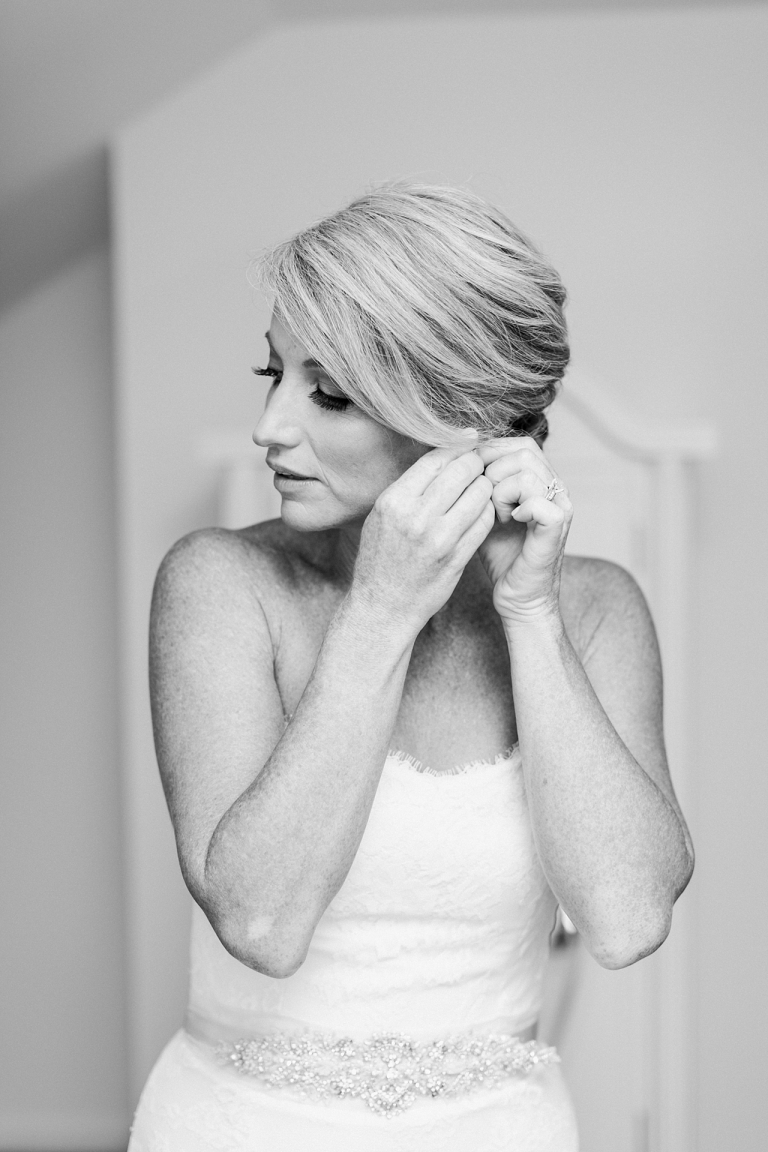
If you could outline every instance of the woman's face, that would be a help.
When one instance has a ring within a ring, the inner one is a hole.
[[[258,371],[273,378],[263,413],[253,433],[253,442],[267,449],[267,464],[275,470],[275,486],[282,495],[282,521],[302,532],[363,523],[379,494],[429,449],[381,425],[348,400],[325,371],[274,315],[267,336],[270,348],[268,367]],[[283,469],[306,479],[295,480],[280,474]]]

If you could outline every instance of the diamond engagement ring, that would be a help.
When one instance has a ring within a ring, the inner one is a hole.
[[[554,476],[547,486],[545,497],[548,501],[554,500],[554,496],[566,490],[558,482],[557,478]]]

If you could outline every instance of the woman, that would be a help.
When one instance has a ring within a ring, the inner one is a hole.
[[[672,906],[691,876],[694,853],[666,768],[661,722],[661,674],[653,624],[633,578],[612,563],[562,555],[572,511],[567,492],[542,453],[548,407],[568,362],[563,288],[553,268],[499,212],[464,191],[398,183],[379,188],[274,250],[263,263],[275,307],[268,337],[270,391],[253,439],[266,450],[282,500],[281,518],[239,531],[196,532],[172,548],[157,577],[151,628],[151,680],[157,751],[185,880],[195,900],[190,1003],[186,1025],[168,1045],[149,1078],[135,1121],[130,1152],[222,1149],[255,1152],[432,1152],[569,1152],[577,1147],[575,1120],[554,1051],[534,1039],[549,935],[560,903],[598,964],[619,969],[656,950],[669,932]]]

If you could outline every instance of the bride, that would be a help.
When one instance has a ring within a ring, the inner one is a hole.
[[[185,880],[194,900],[189,1014],[151,1072],[135,1117],[129,1152],[572,1152],[578,1145],[574,1114],[555,1051],[535,1039],[543,976],[557,904],[571,917],[594,960],[612,970],[632,964],[660,947],[693,866],[692,845],[668,775],[663,742],[661,672],[653,624],[636,582],[616,564],[562,555],[572,512],[567,490],[543,454],[546,417],[568,359],[563,287],[554,269],[499,211],[462,190],[397,182],[380,187],[277,247],[261,263],[272,299],[266,408],[254,431],[282,497],[281,518],[238,531],[204,530],[183,538],[166,557],[157,577],[151,620],[151,685],[157,754]]]

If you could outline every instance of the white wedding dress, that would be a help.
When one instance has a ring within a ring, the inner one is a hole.
[[[194,909],[189,1010],[186,1025],[169,1042],[148,1078],[135,1118],[128,1152],[553,1152],[576,1152],[578,1142],[573,1108],[553,1049],[514,1039],[537,1020],[556,901],[543,874],[532,838],[518,749],[491,761],[480,761],[450,773],[433,773],[397,751],[388,754],[363,839],[347,878],[317,925],[306,961],[294,975],[280,981],[255,972],[228,955],[198,907]]]

